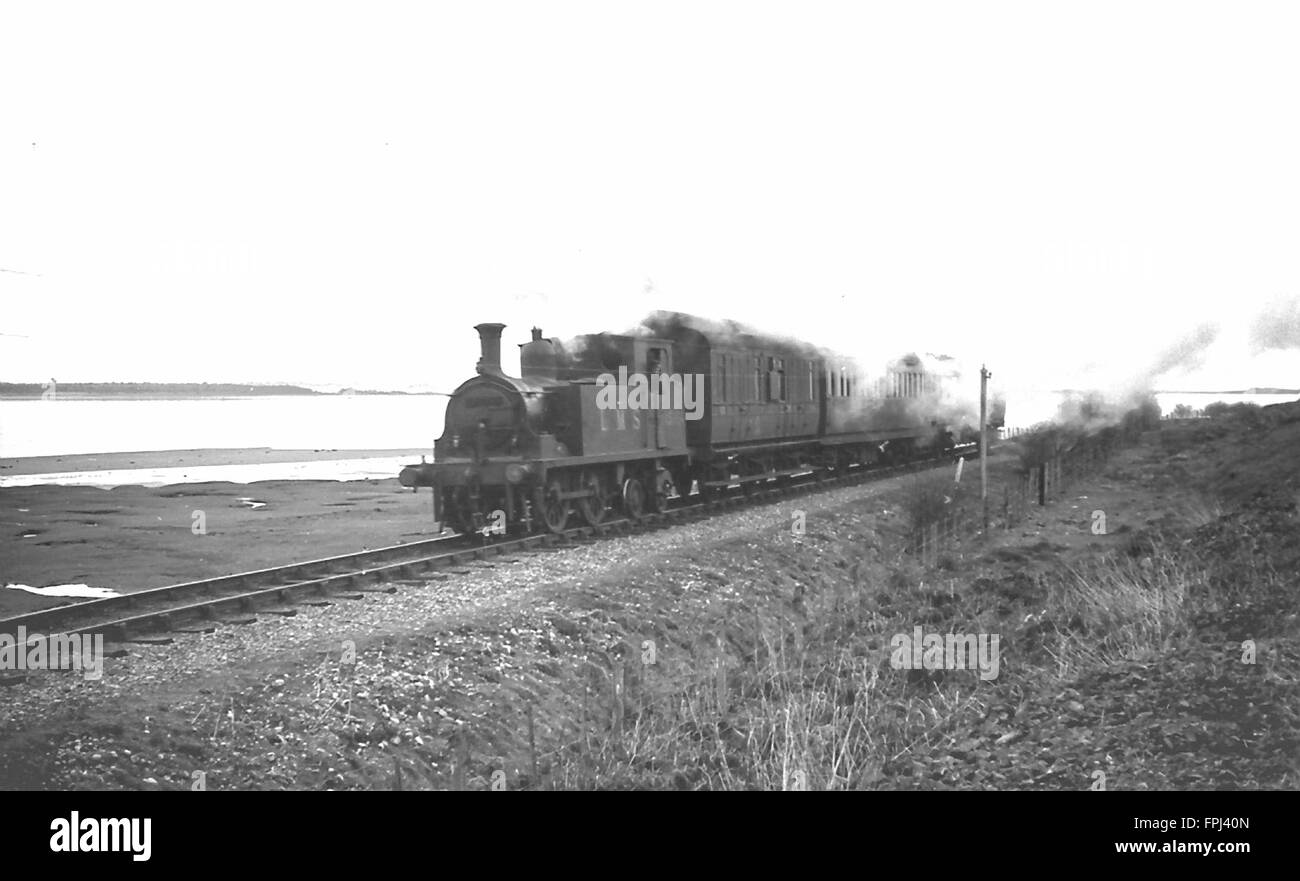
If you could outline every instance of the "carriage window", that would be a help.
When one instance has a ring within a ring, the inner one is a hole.
[[[718,358],[718,366],[717,389],[715,393],[715,400],[725,401],[727,398],[727,358],[725,354],[720,354]]]
[[[767,400],[773,402],[785,402],[787,392],[784,362],[782,358],[768,357],[768,367]]]
[[[666,350],[658,347],[652,347],[647,350],[646,362],[647,364],[647,374],[653,375],[654,374],[667,371],[666,356]]]

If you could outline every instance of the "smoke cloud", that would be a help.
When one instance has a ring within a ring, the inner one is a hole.
[[[1190,370],[1202,366],[1206,352],[1219,336],[1220,328],[1215,324],[1202,324],[1163,350],[1153,361],[1145,374],[1149,383],[1176,369]]]

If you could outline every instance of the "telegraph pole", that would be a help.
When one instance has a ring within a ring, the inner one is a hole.
[[[992,374],[986,369],[985,365],[981,365],[979,436],[979,445],[982,519],[983,529],[986,537],[989,529],[989,511],[987,493],[987,381]]]

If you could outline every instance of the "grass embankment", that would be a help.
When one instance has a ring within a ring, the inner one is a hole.
[[[1193,449],[1224,440],[1195,474],[1171,462],[1180,485],[1170,487],[1158,463],[1153,484],[1180,494],[1164,514],[1073,551],[1035,531],[1032,544],[1014,532],[954,540],[929,569],[907,552],[908,537],[962,502],[949,477],[917,479],[892,500],[901,513],[853,513],[753,547],[728,550],[701,567],[685,563],[588,591],[589,609],[563,631],[596,659],[566,681],[563,674],[521,696],[533,715],[574,720],[542,739],[560,744],[558,751],[539,748],[534,719],[531,738],[506,735],[495,763],[522,786],[780,789],[801,788],[1295,788],[1300,745],[1295,683],[1300,661],[1297,620],[1300,463],[1254,449],[1294,448],[1298,423],[1271,428],[1249,421],[1191,427]],[[894,669],[890,639],[918,627],[929,633],[998,635],[999,675],[990,681],[969,670]],[[701,578],[717,583],[714,602],[687,619],[663,600],[664,587]],[[1234,474],[1234,493],[1215,497],[1225,467]]]

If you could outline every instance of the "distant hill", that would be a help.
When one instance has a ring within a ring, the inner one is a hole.
[[[187,398],[298,395],[318,395],[316,391],[299,386],[283,384],[266,385],[225,383],[159,383],[137,382],[87,383],[80,382],[24,383],[0,383],[0,398],[20,399],[44,397],[51,389],[56,397],[81,398]]]
[[[1229,390],[1210,390],[1159,391],[1155,394],[1244,394],[1254,395],[1277,394],[1293,394],[1300,395],[1300,389],[1290,388],[1258,387],[1252,387],[1247,389]]]

